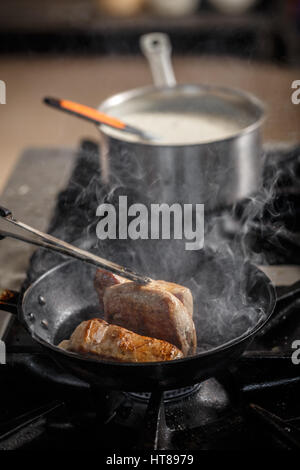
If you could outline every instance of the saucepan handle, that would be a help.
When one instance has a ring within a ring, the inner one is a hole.
[[[5,289],[0,289],[0,310],[3,310],[12,314],[17,315],[18,313],[18,306],[21,294],[19,294],[21,293],[16,291]]]
[[[157,86],[168,86],[170,87],[176,85],[176,81],[171,61],[171,45],[168,35],[161,33],[152,33],[141,36],[140,41],[140,46],[150,65],[154,83]]]

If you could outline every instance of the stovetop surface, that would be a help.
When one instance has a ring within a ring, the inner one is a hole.
[[[197,451],[203,449],[300,449],[300,406],[299,402],[300,382],[299,366],[293,364],[291,358],[293,341],[300,339],[299,304],[299,286],[277,288],[281,298],[272,320],[258,336],[238,362],[219,376],[202,383],[183,398],[166,401],[160,391],[150,397],[139,397],[120,391],[108,391],[95,388],[60,369],[31,338],[18,322],[13,323],[6,337],[8,364],[0,367],[1,400],[0,405],[0,449],[86,449],[94,445],[103,449],[161,449]],[[276,183],[274,200],[278,206],[276,211],[264,207],[249,224],[247,249],[274,264],[300,264],[297,236],[299,229],[299,188],[295,183],[300,174],[300,149],[295,148],[268,152],[269,163],[265,168],[265,179],[272,179],[276,168],[283,168]],[[80,227],[85,226],[99,197],[99,160],[95,144],[86,141],[81,148],[68,185],[58,196],[56,207],[49,229],[54,235],[61,236],[59,227],[72,225],[78,227],[78,233],[64,232],[64,238],[74,243],[80,239]],[[38,250],[32,257],[26,285],[31,282],[45,270],[60,261],[59,256],[46,256]],[[274,245],[274,237],[265,234],[266,228],[273,233],[279,222],[284,229],[280,231],[280,242]],[[237,220],[242,220],[247,210],[247,201],[237,209]],[[91,185],[91,193],[96,195],[94,201],[81,189],[86,185]],[[75,199],[79,210],[75,212],[71,209]]]
[[[210,379],[200,384],[200,388],[185,398],[161,404],[159,409],[164,411],[167,429],[160,421],[158,430],[161,434],[157,442],[154,438],[157,428],[149,416],[148,403],[135,398],[128,393],[95,389],[71,377],[67,377],[42,355],[29,353],[26,368],[15,359],[14,372],[8,366],[1,375],[0,436],[0,449],[77,449],[88,449],[95,445],[100,450],[151,450],[156,449],[181,450],[226,449],[236,450],[259,449],[300,449],[300,407],[299,402],[300,382],[298,369],[291,362],[290,357],[257,355],[248,353],[235,364],[234,368],[217,379]],[[43,377],[42,370],[47,370]]]

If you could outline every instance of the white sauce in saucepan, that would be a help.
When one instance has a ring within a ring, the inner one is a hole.
[[[240,130],[240,126],[235,121],[214,116],[203,115],[164,113],[157,113],[153,112],[149,113],[143,113],[129,114],[121,118],[124,122],[148,133],[155,137],[154,142],[158,144],[168,144],[172,145],[189,144],[195,144],[199,143],[225,139],[235,134]],[[124,140],[136,141],[140,140],[139,137],[112,129],[112,128],[106,130],[111,135]]]

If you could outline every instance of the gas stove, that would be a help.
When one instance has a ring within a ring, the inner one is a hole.
[[[300,449],[300,407],[298,398],[300,390],[300,366],[292,363],[293,343],[300,339],[299,307],[300,303],[299,264],[299,202],[300,148],[279,146],[265,149],[264,194],[258,198],[263,204],[253,206],[253,199],[246,200],[229,213],[213,214],[219,222],[218,234],[226,238],[233,248],[242,246],[243,252],[275,278],[279,298],[273,318],[254,340],[244,355],[233,365],[218,376],[193,386],[178,390],[137,393],[104,390],[73,377],[57,366],[33,340],[18,322],[8,322],[3,338],[7,348],[7,365],[0,365],[0,379],[2,395],[0,406],[0,449],[88,449],[95,446],[104,452],[116,453],[166,450],[193,453],[202,450],[296,449]],[[98,148],[94,143],[85,140],[76,156],[71,175],[64,189],[59,192],[53,216],[49,226],[49,232],[68,241],[82,246],[82,229],[89,225],[86,248],[94,249],[94,226],[88,222],[107,189],[99,184],[100,176]],[[24,287],[61,260],[60,255],[54,256],[38,249],[31,258]],[[88,185],[90,192],[82,190]]]

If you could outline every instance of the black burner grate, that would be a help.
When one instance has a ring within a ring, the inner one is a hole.
[[[163,400],[165,403],[177,401],[187,397],[197,392],[200,388],[200,384],[195,385],[178,389],[165,391],[163,395]],[[151,397],[151,393],[149,392],[140,392],[142,393],[134,392],[129,392],[128,394],[133,398],[136,400],[146,403],[148,403]]]

